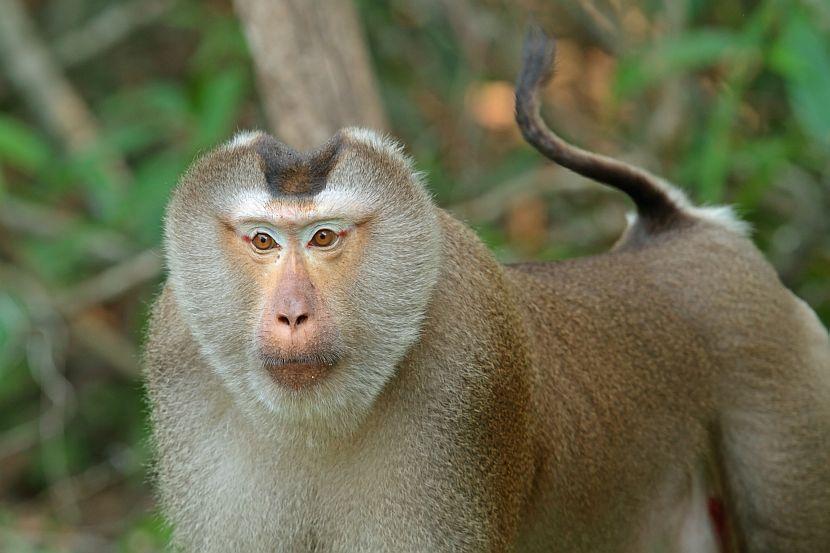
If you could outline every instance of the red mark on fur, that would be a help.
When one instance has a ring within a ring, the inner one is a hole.
[[[726,548],[728,535],[728,530],[726,522],[726,514],[723,501],[716,497],[710,497],[707,504],[708,512],[714,528],[720,546],[719,549],[722,553],[728,550]]]
[[[248,242],[246,243],[250,243],[252,242],[252,238],[250,236],[244,235],[242,237],[243,241]]]

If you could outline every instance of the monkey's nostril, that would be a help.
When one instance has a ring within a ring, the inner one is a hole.
[[[278,323],[283,324],[289,327],[293,327],[295,328],[306,322],[309,318],[308,314],[304,313],[297,315],[281,313],[277,315],[277,319]]]

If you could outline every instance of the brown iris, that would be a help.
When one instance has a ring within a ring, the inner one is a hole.
[[[333,244],[337,237],[337,235],[332,229],[320,229],[313,235],[309,243],[311,246],[323,248],[327,247]]]
[[[265,233],[258,233],[252,237],[251,242],[256,249],[263,251],[268,250],[274,248],[277,244],[275,240],[269,235]]]

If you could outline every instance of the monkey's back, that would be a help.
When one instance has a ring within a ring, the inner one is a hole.
[[[536,446],[542,460],[538,488],[549,492],[531,501],[538,527],[529,529],[529,545],[559,536],[588,536],[599,543],[622,543],[635,537],[625,534],[649,510],[661,510],[660,496],[713,458],[713,426],[736,386],[758,379],[763,371],[799,371],[777,352],[791,350],[802,334],[803,318],[798,303],[748,239],[702,222],[629,243],[600,256],[550,263],[531,263],[506,267],[506,273],[524,307],[525,321],[532,343],[536,381],[534,401],[542,422]],[[767,325],[755,325],[768,317],[793,321],[793,330],[781,329],[779,336]],[[745,367],[733,362],[743,355],[748,357]],[[609,535],[597,536],[598,528]],[[590,543],[574,542],[576,548]]]

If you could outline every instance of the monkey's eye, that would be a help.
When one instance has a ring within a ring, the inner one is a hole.
[[[260,251],[264,251],[272,249],[277,246],[277,244],[273,237],[272,237],[266,233],[260,232],[252,236],[251,242],[255,249]]]
[[[325,248],[334,244],[338,236],[333,230],[325,228],[316,231],[309,242],[310,246],[321,248]]]

